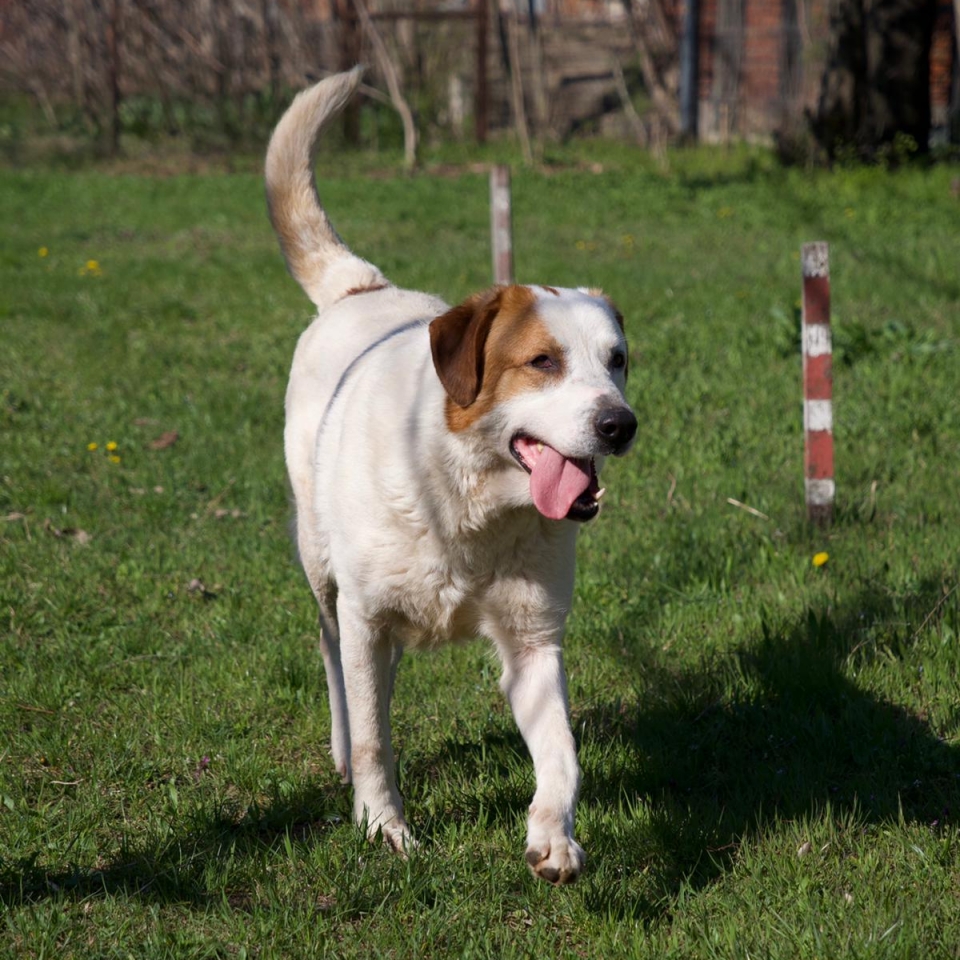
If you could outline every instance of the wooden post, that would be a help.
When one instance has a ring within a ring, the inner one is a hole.
[[[113,0],[108,13],[105,26],[107,55],[107,66],[110,91],[110,151],[113,156],[119,154],[121,129],[120,112],[121,97],[120,90],[120,35],[121,27],[120,0]]]
[[[362,38],[359,19],[355,7],[350,0],[333,0],[332,7],[334,19],[338,26],[339,60],[339,70],[348,71],[361,62]],[[342,112],[342,126],[345,142],[355,148],[360,142],[360,100],[354,96]]]
[[[271,101],[272,105],[278,104],[281,94],[281,62],[279,49],[280,21],[280,14],[277,4],[277,0],[262,0],[261,14],[264,30],[264,40],[265,56]]]
[[[477,57],[476,68],[477,72],[475,98],[475,134],[478,145],[486,143],[488,128],[488,96],[487,48],[489,25],[489,0],[477,0],[477,24],[476,53]]]
[[[494,282],[498,284],[508,284],[513,282],[512,228],[510,182],[510,168],[505,165],[496,165],[491,169],[490,178],[491,230],[492,241]]]
[[[805,496],[808,519],[813,523],[826,524],[833,520],[835,495],[832,393],[832,344],[830,322],[829,252],[827,242],[803,244],[801,253],[803,282],[802,297],[802,343],[803,359],[805,452],[804,459]]]

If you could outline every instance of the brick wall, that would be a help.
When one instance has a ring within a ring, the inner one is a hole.
[[[753,139],[767,139],[790,117],[800,117],[804,108],[815,108],[829,27],[826,0],[700,0],[699,81],[701,139],[713,141],[742,136]],[[931,98],[935,126],[946,122],[957,55],[954,33],[953,0],[940,0],[931,58]]]
[[[952,0],[943,0],[939,5],[931,53],[931,107],[934,126],[946,126],[948,116],[953,78],[958,69],[957,58],[957,45],[954,39],[954,5]]]

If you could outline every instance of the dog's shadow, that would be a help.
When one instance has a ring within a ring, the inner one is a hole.
[[[324,833],[342,823],[349,810],[342,786],[316,785],[306,789],[275,791],[275,796],[262,804],[250,804],[243,813],[219,806],[215,809],[201,808],[184,817],[174,829],[135,840],[109,862],[95,868],[67,861],[54,869],[40,865],[36,851],[14,861],[0,862],[0,904],[11,906],[57,898],[80,900],[90,897],[126,895],[152,902],[194,904],[207,908],[211,903],[209,870],[212,862],[235,863],[261,858],[267,850],[288,844],[323,842]],[[227,898],[234,909],[250,909],[253,899],[242,883]]]
[[[960,811],[960,750],[944,742],[925,719],[848,678],[859,668],[886,657],[894,668],[904,649],[946,609],[941,581],[929,579],[895,604],[885,591],[864,591],[843,609],[809,613],[780,627],[766,626],[731,652],[705,660],[698,667],[671,672],[652,654],[636,653],[631,671],[637,695],[572,710],[584,772],[578,820],[595,825],[586,839],[590,858],[600,865],[621,864],[620,876],[645,872],[656,878],[645,895],[625,884],[620,891],[587,882],[587,904],[606,915],[651,920],[667,909],[682,886],[699,888],[728,870],[742,841],[765,833],[773,823],[814,821],[828,810],[835,823],[924,823],[934,831]],[[486,817],[521,819],[530,795],[505,776],[524,748],[518,733],[498,732],[478,746],[450,740],[431,758],[420,758],[411,777],[432,766],[457,765],[459,775],[490,767],[483,802]],[[612,809],[623,813],[615,833],[602,828]],[[643,649],[639,639],[617,637],[618,654],[622,645]],[[895,624],[878,647],[876,626]]]
[[[619,885],[584,880],[586,905],[605,915],[651,921],[668,909],[682,886],[702,887],[729,869],[740,844],[777,823],[818,818],[829,806],[833,819],[859,823],[919,822],[934,830],[960,811],[960,751],[944,742],[926,719],[849,679],[855,669],[878,657],[895,661],[938,616],[956,616],[956,598],[946,605],[940,580],[931,579],[918,585],[907,602],[895,605],[885,591],[865,591],[844,608],[806,616],[747,639],[734,650],[687,669],[670,670],[636,637],[618,635],[614,657],[626,646],[636,695],[572,709],[584,773],[579,820],[590,825],[587,850],[601,878],[614,863],[626,879],[642,872],[655,879],[639,893],[629,882]],[[202,814],[165,841],[130,850],[102,869],[67,867],[52,873],[30,859],[0,866],[0,903],[15,904],[62,894],[74,897],[123,892],[153,900],[208,903],[207,863],[226,849],[239,858],[259,856],[264,848],[287,842],[322,843],[322,833],[349,818],[348,791],[333,782],[278,797],[240,819],[224,813]],[[451,817],[514,826],[523,821],[533,777],[516,776],[517,768],[529,769],[525,748],[506,711],[501,725],[476,742],[450,736],[433,750],[401,762],[401,774],[412,794],[415,829],[427,848]],[[416,813],[417,795],[429,796],[431,778],[453,776],[465,785],[453,809],[434,817]],[[872,625],[895,623],[896,629],[883,631],[884,647],[876,648]],[[616,831],[607,831],[611,811],[622,811]],[[359,857],[366,846],[359,831],[353,831]],[[197,856],[183,857],[184,842]],[[244,910],[242,893],[235,907]]]
[[[644,814],[618,838],[594,837],[592,845],[596,857],[620,857],[622,848],[647,849],[659,873],[660,890],[667,899],[684,883],[696,887],[713,880],[730,865],[742,840],[764,833],[772,823],[813,821],[829,810],[834,823],[923,823],[936,830],[960,810],[960,750],[946,743],[924,718],[849,679],[862,666],[875,680],[883,671],[868,669],[880,657],[896,671],[905,647],[914,643],[923,621],[943,609],[944,592],[940,580],[928,580],[895,608],[887,593],[867,589],[844,609],[809,613],[779,629],[768,626],[729,655],[706,662],[698,669],[673,673],[647,663],[642,669],[641,703],[632,711],[610,703],[586,711],[579,717],[584,736],[612,743],[594,770],[586,770],[583,797],[585,805],[631,805]],[[613,905],[605,898],[598,908],[635,916],[647,908],[633,901]],[[878,647],[874,626],[895,624]]]

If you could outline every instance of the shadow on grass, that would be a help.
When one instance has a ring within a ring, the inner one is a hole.
[[[615,830],[593,829],[587,855],[608,877],[647,874],[641,892],[629,883],[587,882],[585,900],[588,908],[606,917],[651,921],[672,910],[681,887],[700,889],[730,869],[741,843],[789,821],[815,820],[829,810],[832,821],[845,824],[918,823],[936,831],[960,814],[960,750],[944,742],[923,717],[858,686],[851,678],[874,658],[901,659],[922,630],[946,615],[960,628],[958,595],[946,596],[941,579],[929,579],[903,596],[882,588],[865,589],[843,606],[775,626],[767,623],[759,635],[746,638],[736,649],[684,671],[663,669],[651,652],[636,654],[634,686],[640,701],[616,699],[573,714],[584,772],[580,811],[585,820],[593,810],[609,825],[609,811],[619,811]],[[449,737],[431,756],[419,756],[405,771],[411,791],[429,793],[429,780],[455,778],[464,785],[449,816],[469,822],[514,823],[523,819],[533,785],[516,776],[517,760],[529,764],[522,740],[506,715],[503,728],[485,734],[482,744]],[[443,821],[419,826],[419,835],[428,845]],[[638,637],[618,636],[615,649],[639,647]]]
[[[864,591],[843,609],[808,616],[778,629],[765,625],[762,633],[718,661],[675,674],[649,663],[639,665],[643,693],[639,706],[631,709],[614,702],[587,711],[575,719],[585,738],[605,746],[594,769],[586,769],[581,806],[644,811],[616,837],[594,837],[591,851],[598,861],[624,859],[624,848],[656,870],[661,897],[654,904],[606,892],[591,906],[605,915],[649,920],[667,910],[682,884],[697,888],[720,876],[731,865],[739,843],[783,821],[813,819],[829,808],[833,818],[860,823],[921,823],[935,830],[960,814],[960,751],[940,739],[925,719],[852,683],[849,668],[877,656],[900,658],[932,611],[946,610],[942,583],[928,580],[900,602],[881,591]]]
[[[837,823],[919,823],[935,831],[960,815],[960,750],[942,741],[925,718],[858,686],[852,677],[875,658],[901,660],[922,630],[949,616],[960,629],[960,604],[956,594],[946,597],[941,579],[929,579],[902,596],[882,587],[864,589],[844,605],[777,625],[766,623],[759,635],[747,638],[733,650],[684,671],[665,670],[652,652],[636,652],[634,684],[640,698],[618,699],[573,713],[584,772],[580,811],[584,820],[594,811],[609,825],[609,811],[619,811],[615,830],[594,829],[589,839],[589,858],[610,876],[648,875],[642,891],[628,883],[587,883],[586,906],[605,917],[651,921],[672,910],[681,887],[700,888],[721,876],[733,863],[741,843],[789,821],[815,820],[828,810]],[[480,744],[449,738],[430,756],[419,756],[405,771],[412,790],[428,792],[430,777],[446,780],[452,772],[465,785],[451,816],[471,822],[513,823],[522,819],[533,787],[515,776],[518,758],[527,756],[521,739],[507,716],[502,729],[489,732]],[[640,648],[640,639],[627,634],[617,637],[615,650]],[[429,844],[435,825],[427,824],[418,833]]]
[[[221,808],[214,811],[197,811],[176,829],[161,837],[154,836],[122,850],[113,863],[97,869],[72,865],[54,871],[37,865],[37,853],[17,862],[0,863],[0,903],[10,906],[59,896],[79,900],[92,896],[130,895],[157,902],[210,904],[212,895],[208,870],[219,861],[255,859],[287,842],[318,841],[324,831],[341,822],[345,796],[343,788],[314,787],[277,796],[267,807],[251,806],[239,817]],[[243,908],[247,894],[239,893],[236,907]]]
[[[594,830],[588,851],[598,870],[654,877],[642,891],[603,881],[585,887],[586,907],[608,917],[651,921],[672,910],[681,887],[704,887],[731,867],[739,844],[787,821],[818,818],[829,805],[832,815],[861,823],[920,823],[936,829],[960,812],[960,751],[941,740],[924,718],[859,687],[849,678],[872,657],[900,657],[932,621],[931,612],[960,620],[956,593],[946,605],[941,581],[929,580],[899,599],[883,589],[864,591],[843,607],[764,629],[731,652],[684,671],[666,671],[652,653],[638,655],[634,667],[639,703],[615,700],[573,713],[585,770],[580,813],[620,811],[614,831]],[[318,843],[325,829],[345,815],[348,799],[342,786],[308,788],[281,797],[238,818],[219,810],[200,811],[164,839],[153,838],[124,852],[105,868],[42,869],[34,859],[0,865],[0,902],[10,905],[63,896],[73,899],[116,894],[163,902],[210,904],[212,889],[223,889],[208,874],[224,858],[255,860],[289,842]],[[492,730],[479,743],[451,737],[432,752],[400,765],[413,802],[439,778],[451,799],[436,820],[416,825],[421,841],[431,846],[449,820],[515,824],[523,815],[531,793],[515,770],[526,749],[507,715],[500,730]],[[639,647],[637,637],[624,636],[616,646]],[[245,909],[243,888],[234,908]],[[365,842],[354,830],[359,852]]]

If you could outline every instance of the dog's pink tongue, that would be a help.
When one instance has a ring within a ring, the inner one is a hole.
[[[530,489],[535,506],[546,517],[557,520],[565,518],[574,502],[589,486],[591,478],[589,460],[578,460],[566,458],[545,444],[530,474]]]

